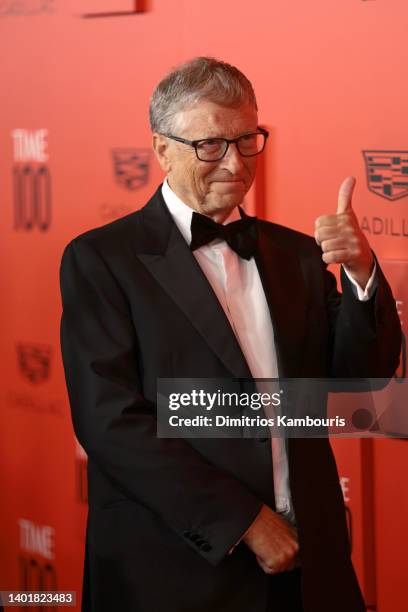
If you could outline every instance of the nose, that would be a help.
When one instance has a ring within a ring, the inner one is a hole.
[[[236,143],[230,143],[227,151],[221,162],[222,167],[228,170],[233,174],[236,174],[243,169],[243,161],[242,157],[238,151]]]

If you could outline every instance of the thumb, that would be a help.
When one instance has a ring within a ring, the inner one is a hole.
[[[342,183],[339,191],[338,198],[337,214],[345,213],[352,209],[352,196],[356,182],[356,179],[351,176],[345,179]]]

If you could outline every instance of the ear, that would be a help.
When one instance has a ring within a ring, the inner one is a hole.
[[[152,145],[155,154],[162,169],[165,173],[169,173],[171,171],[170,150],[170,144],[167,138],[161,134],[157,133],[153,133]]]

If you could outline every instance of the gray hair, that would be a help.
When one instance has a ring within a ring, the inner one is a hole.
[[[238,107],[243,104],[250,104],[257,110],[256,98],[252,85],[245,75],[235,67],[225,62],[209,57],[197,57],[181,65],[168,74],[156,87],[151,97],[149,111],[151,131],[165,133],[170,131],[174,125],[174,115],[201,100],[207,100],[228,107]]]

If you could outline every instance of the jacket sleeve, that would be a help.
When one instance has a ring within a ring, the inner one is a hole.
[[[337,291],[334,278],[330,273],[326,272],[326,292],[330,326],[332,337],[331,375],[335,377],[354,378],[379,378],[388,379],[392,377],[398,366],[401,347],[401,326],[398,315],[395,300],[389,285],[377,261],[377,287],[369,301],[360,301],[354,294],[352,284],[342,268],[341,273],[342,294],[340,298]]]
[[[66,247],[62,259],[60,276],[63,311],[61,322],[61,342],[63,362],[75,433],[90,458],[111,481],[119,492],[130,500],[143,504],[162,517],[169,527],[212,564],[220,562],[253,521],[263,503],[240,482],[208,462],[184,439],[159,439],[156,434],[156,406],[144,399],[140,385],[137,337],[126,297],[102,258],[87,241],[78,237]]]

